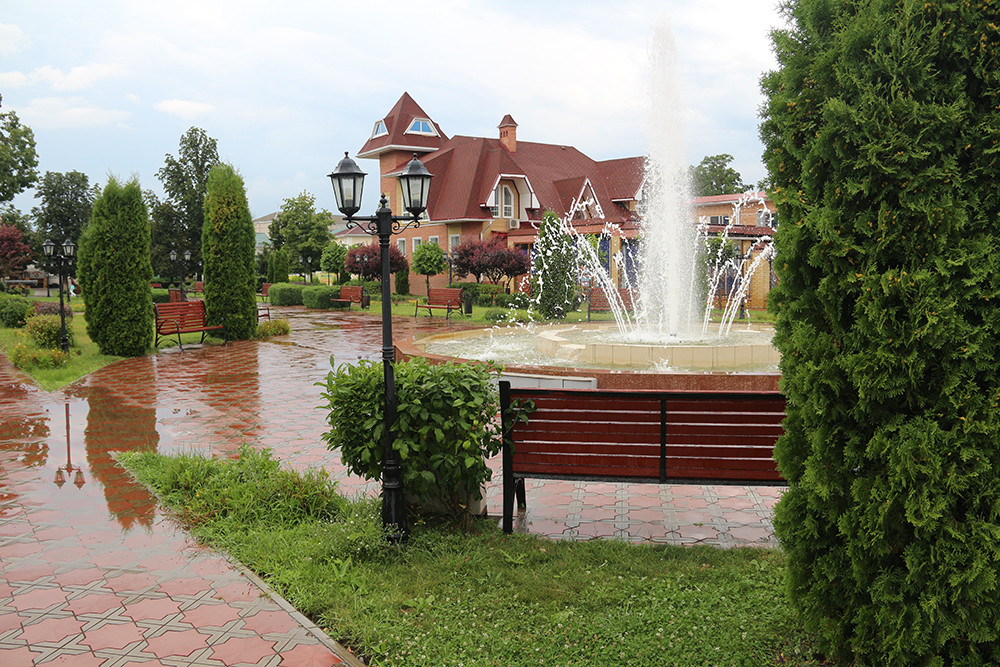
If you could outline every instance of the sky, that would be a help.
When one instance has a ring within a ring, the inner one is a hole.
[[[509,113],[518,124],[518,140],[571,145],[597,160],[647,155],[654,25],[666,22],[674,36],[685,162],[696,165],[704,156],[728,153],[746,183],[765,177],[759,133],[760,75],[777,67],[768,32],[783,25],[776,0],[444,0],[358,2],[289,0],[280,3],[251,0],[91,0],[8,2],[0,16],[0,111],[13,111],[35,134],[39,173],[79,171],[103,186],[109,175],[127,179],[135,175],[143,188],[164,194],[156,173],[167,154],[176,156],[181,135],[195,126],[217,140],[220,157],[243,175],[253,218],[280,210],[283,200],[307,192],[316,197],[317,208],[336,209],[328,174],[347,150],[354,156],[403,93],[408,92],[447,135],[496,137],[500,120]],[[377,160],[358,160],[369,177],[362,214],[375,212]],[[31,189],[15,198],[14,205],[25,213],[38,203]]]

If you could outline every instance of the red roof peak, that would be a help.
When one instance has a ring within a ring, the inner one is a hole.
[[[497,128],[501,128],[509,126],[517,127],[517,123],[514,120],[510,114],[506,114],[503,118]]]
[[[371,136],[357,155],[364,158],[376,157],[382,153],[395,150],[400,150],[425,154],[438,149],[448,139],[437,124],[413,99],[408,93],[404,92],[386,116],[376,122]]]

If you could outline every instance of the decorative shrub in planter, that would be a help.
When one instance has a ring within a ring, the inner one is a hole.
[[[402,460],[404,492],[430,510],[444,509],[452,514],[466,514],[482,499],[482,485],[492,477],[485,460],[500,451],[502,444],[500,425],[495,418],[499,410],[499,396],[493,382],[502,369],[493,363],[453,363],[432,365],[423,359],[412,359],[395,365],[395,388],[397,399],[397,419],[393,428],[396,449]],[[371,480],[381,479],[383,458],[384,401],[382,364],[362,359],[355,365],[342,364],[321,383],[331,430],[323,436],[330,449],[340,449],[343,462],[351,472]]]
[[[36,315],[26,319],[25,331],[39,348],[48,350],[61,349],[62,322],[60,317],[56,315]],[[71,346],[75,344],[73,328],[67,327],[66,331],[68,341]]]

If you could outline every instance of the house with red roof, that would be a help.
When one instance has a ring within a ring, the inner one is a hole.
[[[402,214],[396,176],[415,153],[433,175],[428,209],[419,228],[406,230],[394,240],[409,258],[414,248],[425,242],[437,242],[447,253],[466,239],[504,238],[509,245],[526,248],[536,241],[543,212],[551,210],[564,219],[569,218],[579,233],[600,233],[611,229],[615,253],[624,237],[638,235],[637,206],[642,194],[644,157],[596,161],[571,146],[517,141],[517,122],[508,114],[500,121],[497,138],[461,136],[448,137],[440,127],[406,92],[387,115],[375,122],[372,134],[358,153],[359,158],[378,159],[382,188],[394,213]],[[443,286],[447,277],[439,275],[431,280],[432,286]]]
[[[433,175],[428,208],[418,228],[409,228],[393,239],[408,258],[421,243],[435,242],[448,253],[466,239],[504,238],[509,246],[528,250],[537,240],[543,212],[550,210],[570,222],[579,234],[602,234],[602,251],[609,257],[637,242],[640,232],[638,209],[644,186],[644,156],[597,161],[572,146],[518,141],[516,121],[508,113],[500,121],[496,138],[449,135],[405,92],[390,111],[374,123],[372,134],[358,153],[358,158],[379,159],[380,186],[395,214],[402,215],[397,175],[415,153]],[[740,239],[740,251],[754,252],[752,239],[773,233],[770,217],[757,216],[758,209],[773,214],[773,204],[761,201],[739,207],[748,224],[730,230],[730,239]],[[731,216],[739,194],[720,198],[699,198],[693,201],[696,218],[707,215],[710,229],[722,230],[722,216]],[[433,287],[445,286],[446,274],[431,278]],[[423,284],[413,274],[411,284]]]

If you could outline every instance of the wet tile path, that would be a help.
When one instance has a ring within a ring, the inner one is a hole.
[[[162,514],[154,499],[114,462],[112,451],[202,449],[226,455],[246,441],[269,447],[290,466],[324,466],[347,492],[376,493],[375,485],[347,475],[336,454],[326,451],[320,437],[325,427],[317,383],[330,368],[331,354],[337,364],[380,356],[381,324],[375,316],[274,308],[292,324],[292,335],[280,339],[171,351],[116,363],[59,392],[40,392],[0,355],[0,665],[11,667],[46,664],[115,667],[143,663],[179,666],[360,664],[353,657],[238,566],[192,542],[172,520]],[[674,544],[775,545],[770,516],[780,490],[768,487],[664,486],[528,480],[528,510],[518,519],[518,529],[559,539],[613,538]],[[455,325],[425,318],[402,318],[393,324],[397,337]],[[491,517],[501,514],[500,488],[496,482],[488,487],[487,504]]]

